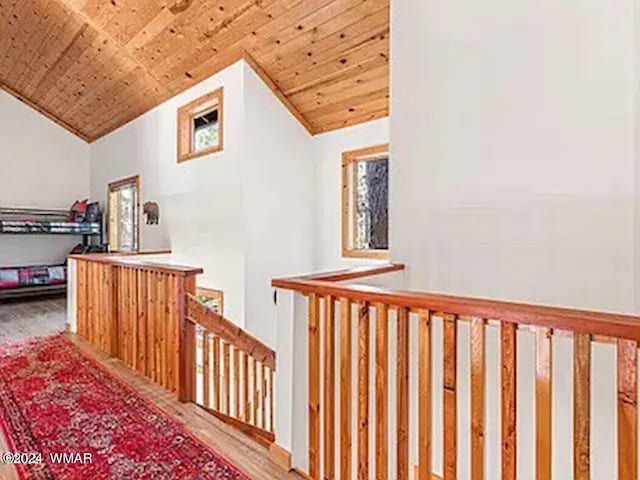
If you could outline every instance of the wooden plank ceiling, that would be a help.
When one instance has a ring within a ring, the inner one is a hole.
[[[386,116],[389,109],[389,0],[0,0],[0,86],[88,141],[93,141],[121,126],[164,101],[245,56],[272,88],[313,134],[328,131]]]

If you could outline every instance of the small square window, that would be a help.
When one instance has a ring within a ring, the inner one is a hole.
[[[221,88],[201,97],[182,107],[178,111],[178,162],[181,162],[223,150],[223,89]]]
[[[193,124],[192,128],[193,136],[194,152],[199,152],[216,147],[219,143],[219,133],[218,110],[215,109],[193,118]]]
[[[343,153],[343,203],[342,221],[343,227],[343,256],[348,257],[377,258],[388,258],[389,241],[388,234],[389,217],[388,213],[389,197],[389,162],[388,145],[382,145]]]

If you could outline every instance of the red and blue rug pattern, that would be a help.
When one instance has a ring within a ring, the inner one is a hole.
[[[11,452],[42,453],[42,463],[15,466],[22,479],[90,480],[113,479],[173,479],[250,480],[248,476],[226,459],[209,448],[178,423],[84,353],[62,334],[9,345],[0,345],[0,424]],[[91,454],[91,463],[53,463],[49,454]]]

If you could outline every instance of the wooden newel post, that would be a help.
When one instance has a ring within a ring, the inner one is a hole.
[[[178,397],[181,402],[191,402],[196,400],[196,339],[195,324],[187,319],[187,294],[196,294],[196,282],[195,275],[187,275],[179,281],[178,296],[179,313],[178,332],[179,339],[178,344],[179,374],[179,384]]]

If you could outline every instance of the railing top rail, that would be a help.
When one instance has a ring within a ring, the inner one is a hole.
[[[186,313],[187,319],[198,325],[202,326],[208,331],[218,336],[235,347],[259,361],[271,369],[275,370],[276,366],[276,352],[255,337],[244,330],[229,320],[211,310],[200,302],[197,297],[191,294],[187,294],[186,299],[187,312]]]
[[[405,265],[400,263],[382,263],[380,264],[361,266],[343,269],[309,274],[290,278],[289,280],[307,280],[330,281],[334,282],[350,280],[400,271],[405,270]]]
[[[290,278],[272,280],[273,287],[297,291],[306,294],[314,294],[339,298],[347,298],[353,301],[366,302],[455,315],[459,316],[504,321],[517,324],[542,326],[549,328],[609,337],[625,338],[640,341],[640,317],[632,315],[601,312],[496,300],[411,291],[405,291],[362,285],[347,285],[336,282],[313,280],[301,278]]]
[[[154,271],[183,276],[190,276],[203,273],[203,269],[199,267],[195,267],[153,262],[144,260],[137,255],[165,254],[171,252],[164,250],[138,252],[130,254],[87,254],[79,255],[73,254],[68,256],[69,259],[91,262],[102,263],[148,271]]]

